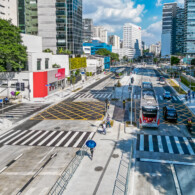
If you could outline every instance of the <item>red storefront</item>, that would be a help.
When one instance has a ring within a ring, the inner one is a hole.
[[[65,86],[65,68],[60,68],[62,69],[51,70],[40,72],[33,72],[33,97],[36,98],[40,98],[45,97],[57,91]]]

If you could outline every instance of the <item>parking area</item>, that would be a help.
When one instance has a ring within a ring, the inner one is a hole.
[[[102,120],[104,116],[105,107],[105,103],[103,102],[71,102],[63,101],[58,104],[53,106],[37,115],[30,120]]]

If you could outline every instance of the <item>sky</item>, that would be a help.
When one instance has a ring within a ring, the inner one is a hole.
[[[162,11],[163,3],[168,3],[177,2],[179,6],[183,7],[184,0],[83,0],[83,18],[92,18],[95,25],[100,25],[105,27],[108,31],[108,35],[117,35],[123,38],[123,27],[124,23],[128,23],[128,22],[136,24],[142,28],[142,40],[148,45],[155,43],[161,40],[162,22]]]

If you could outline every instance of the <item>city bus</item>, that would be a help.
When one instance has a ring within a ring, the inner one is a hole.
[[[141,94],[140,111],[140,127],[153,127],[158,128],[158,127],[160,123],[160,115],[159,106],[158,102],[156,98],[155,92],[154,90],[151,82],[143,82],[142,85],[141,90]]]
[[[125,68],[121,68],[117,70],[116,70],[115,74],[115,78],[118,79],[122,78],[123,77],[125,72]]]

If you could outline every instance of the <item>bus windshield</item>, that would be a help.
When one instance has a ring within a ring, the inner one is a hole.
[[[156,118],[157,114],[157,108],[152,108],[142,107],[142,112],[144,117],[149,118]]]

